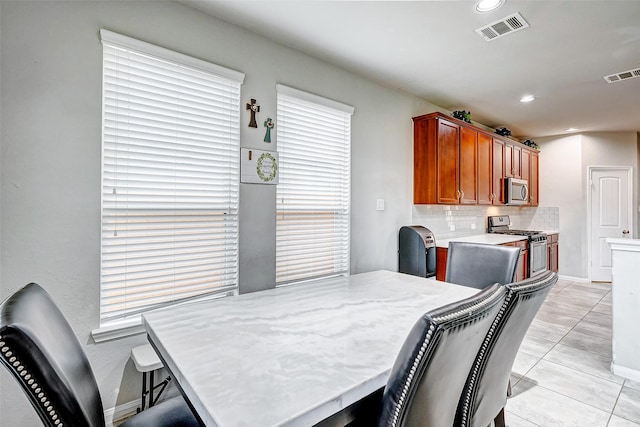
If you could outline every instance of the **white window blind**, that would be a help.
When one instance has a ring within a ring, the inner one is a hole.
[[[277,140],[279,156],[279,184],[277,188],[276,253],[276,282],[280,284],[349,273],[350,206],[350,134],[352,107],[278,84],[277,89]]]
[[[192,298],[233,290],[237,287],[238,269],[238,202],[240,90],[243,74],[116,34],[102,30],[103,56],[103,126],[101,256],[101,326],[139,314],[143,311]]]

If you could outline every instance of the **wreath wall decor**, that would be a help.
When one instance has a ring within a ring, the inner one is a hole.
[[[271,182],[277,175],[278,167],[277,162],[274,156],[270,152],[265,152],[259,156],[256,167],[257,174],[260,179],[265,182]]]
[[[241,159],[240,164],[240,183],[263,184],[278,184],[279,178],[279,170],[278,163],[279,159],[278,152],[274,151],[268,151],[245,148],[240,148],[240,155]]]

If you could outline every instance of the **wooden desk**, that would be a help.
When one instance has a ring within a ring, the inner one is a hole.
[[[216,300],[194,303],[155,311],[142,315],[150,340],[201,418],[207,426],[311,426],[335,414],[385,385],[392,365],[407,334],[418,318],[427,311],[473,295],[478,290],[389,271],[376,271]]]

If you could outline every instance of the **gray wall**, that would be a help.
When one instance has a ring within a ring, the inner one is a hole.
[[[137,399],[140,378],[128,360],[130,348],[146,341],[142,335],[95,345],[89,332],[99,326],[99,266],[102,52],[98,31],[104,28],[222,65],[246,73],[241,102],[256,98],[262,107],[259,119],[275,115],[275,83],[281,83],[355,106],[352,133],[352,222],[351,257],[352,274],[375,269],[396,269],[397,229],[411,220],[412,190],[412,116],[435,111],[436,107],[412,96],[394,91],[208,16],[177,2],[49,2],[1,1],[1,115],[1,231],[0,294],[5,297],[32,280],[44,286],[58,302],[87,351],[101,389],[105,409]],[[274,287],[275,227],[275,186],[241,185],[240,287],[243,292]],[[0,375],[2,426],[38,425],[33,410],[4,369]],[[262,143],[263,129],[249,129],[247,113],[242,111],[242,146],[275,150],[276,146]],[[386,199],[386,211],[375,211],[377,198]]]
[[[588,262],[589,256],[588,193],[588,166],[633,166],[634,179],[633,206],[638,206],[637,188],[638,166],[638,134],[634,132],[599,132],[540,138],[535,139],[541,145],[540,164],[540,202],[545,206],[557,206],[560,210],[560,274],[585,279],[589,278],[590,274]],[[637,209],[633,208],[634,235],[638,236],[638,226]]]

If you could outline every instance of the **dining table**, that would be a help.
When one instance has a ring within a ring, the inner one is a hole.
[[[391,369],[405,339],[415,322],[428,311],[474,295],[477,289],[391,271],[381,270],[313,281],[228,297],[187,303],[146,313],[142,316],[149,340],[183,394],[204,425],[219,427],[309,426],[320,424],[385,386]]]

